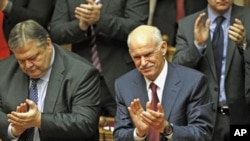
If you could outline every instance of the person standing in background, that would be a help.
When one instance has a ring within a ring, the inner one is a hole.
[[[8,44],[13,54],[0,62],[0,137],[3,141],[62,141],[99,141],[98,127],[100,112],[100,98],[99,89],[100,83],[98,71],[85,59],[53,43],[47,30],[33,20],[28,20],[18,23],[12,30],[8,42]],[[26,137],[30,137],[30,140]]]
[[[169,46],[175,46],[175,39],[178,26],[177,25],[178,21],[185,16],[192,14],[203,9],[207,6],[207,0],[157,0],[149,0],[150,1],[149,18],[148,23],[149,25],[153,25],[159,28],[164,38],[168,37],[167,38]]]
[[[232,0],[208,0],[208,7],[201,11],[191,15],[185,18],[179,22],[179,26],[177,34],[176,47],[176,51],[172,62],[196,69],[204,73],[208,77],[209,83],[209,91],[216,103],[214,105],[217,112],[214,127],[213,141],[229,141],[230,135],[230,125],[243,125],[250,124],[250,107],[246,102],[244,87],[245,83],[245,73],[244,58],[248,57],[245,53],[245,48],[249,48],[250,30],[250,22],[249,9],[235,5]]]
[[[114,82],[116,78],[135,67],[129,55],[126,41],[129,33],[132,30],[136,27],[142,24],[146,24],[148,15],[148,8],[149,4],[148,0],[103,0],[97,3],[93,0],[57,0],[55,11],[50,24],[51,30],[51,36],[54,41],[59,44],[72,44],[72,51],[86,58],[92,62],[91,58],[92,56],[92,31],[95,30],[95,43],[98,53],[99,61],[101,68],[100,72],[101,76],[101,91],[100,89],[102,100],[102,115],[114,117],[116,112],[116,108],[114,88]]]
[[[48,29],[48,26],[54,9],[55,3],[56,0],[0,0],[0,9],[3,13],[4,14],[3,25],[1,28],[2,31],[3,29],[5,41],[4,39],[3,41],[7,42],[9,34],[12,28],[18,23],[25,20],[32,19],[36,21],[40,24],[46,29]],[[8,53],[1,58],[4,58],[6,57],[10,54]]]

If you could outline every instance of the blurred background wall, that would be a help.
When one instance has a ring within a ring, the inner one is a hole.
[[[250,0],[234,0],[235,4],[242,6],[246,6],[249,7],[250,5]]]

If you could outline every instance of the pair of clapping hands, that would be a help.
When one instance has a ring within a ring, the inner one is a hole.
[[[144,136],[148,133],[149,129],[150,128],[161,133],[163,132],[164,128],[165,127],[170,124],[167,120],[165,120],[164,114],[164,110],[161,104],[159,102],[157,105],[157,109],[155,112],[152,108],[151,103],[149,100],[146,104],[146,109],[145,111],[141,105],[140,100],[139,98],[132,100],[130,107],[128,107],[128,110],[135,126],[136,126],[136,133],[139,137],[143,137]]]
[[[78,20],[79,18],[79,25],[80,29],[86,31],[90,25],[94,24],[95,23],[99,20],[100,16],[101,9],[102,7],[102,3],[101,5],[100,0],[86,0],[87,4],[80,4],[80,6],[76,7],[75,10],[75,16]]]
[[[38,109],[37,105],[32,101],[28,99],[27,98],[25,102],[20,104],[20,105],[16,107],[16,111],[12,111],[11,113],[7,115],[9,121],[11,125],[11,131],[13,135],[17,137],[21,135],[25,130],[32,127],[36,127],[40,128],[41,124],[41,113]]]
[[[195,41],[199,46],[203,46],[207,40],[209,36],[209,29],[211,21],[210,19],[207,19],[204,25],[203,22],[203,17],[204,19],[206,15],[205,13],[201,13],[197,18],[195,22],[194,29],[194,35]],[[237,45],[241,45],[245,43],[246,41],[246,32],[243,24],[240,20],[236,18],[233,24],[229,28],[228,35],[230,39],[234,41]]]

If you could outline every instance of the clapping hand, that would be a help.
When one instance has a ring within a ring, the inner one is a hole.
[[[145,124],[142,120],[141,115],[144,110],[142,106],[141,107],[140,99],[138,98],[136,99],[134,99],[131,103],[129,108],[128,106],[128,110],[130,114],[130,116],[132,119],[134,124],[135,124],[137,131],[136,130],[137,135],[141,137],[145,135],[148,131],[149,128],[147,124]]]
[[[236,42],[236,44],[241,45],[245,42],[246,42],[246,32],[244,26],[240,20],[236,18],[234,23],[229,28],[228,35],[229,33],[229,38]]]
[[[209,27],[211,22],[210,19],[207,19],[204,25],[203,21],[203,17],[204,19],[206,14],[205,13],[201,13],[197,18],[195,22],[194,29],[194,39],[196,43],[200,46],[203,46],[208,39],[209,37]]]
[[[87,4],[80,4],[80,6],[78,7],[76,7],[75,12],[75,17],[80,20],[79,25],[82,30],[86,30],[87,29],[89,25],[91,25],[95,23],[99,20],[101,11],[102,5],[101,3],[95,3],[94,0],[86,0]]]
[[[8,119],[8,120],[11,124],[12,128],[12,131],[13,135],[18,136],[24,132],[27,129],[31,127],[40,127],[41,125],[41,112],[39,112],[39,111],[36,104],[32,101],[28,99],[27,99],[25,103],[21,103],[20,106],[17,106],[16,111],[14,111],[7,115]],[[29,106],[29,111],[28,109]]]

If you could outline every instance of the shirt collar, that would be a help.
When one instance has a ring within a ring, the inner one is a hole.
[[[218,14],[211,10],[211,9],[208,5],[208,17],[211,21],[211,23],[215,23],[215,18],[216,20],[217,16],[220,16]],[[225,19],[225,20],[230,21],[231,13],[232,9],[232,5],[223,15]]]
[[[168,64],[166,60],[164,62],[164,66],[161,72],[157,77],[154,82],[157,86],[158,88],[163,89],[164,87],[165,81],[167,76]],[[152,81],[148,79],[145,77],[144,76],[148,90],[150,87],[150,83],[151,85]]]

